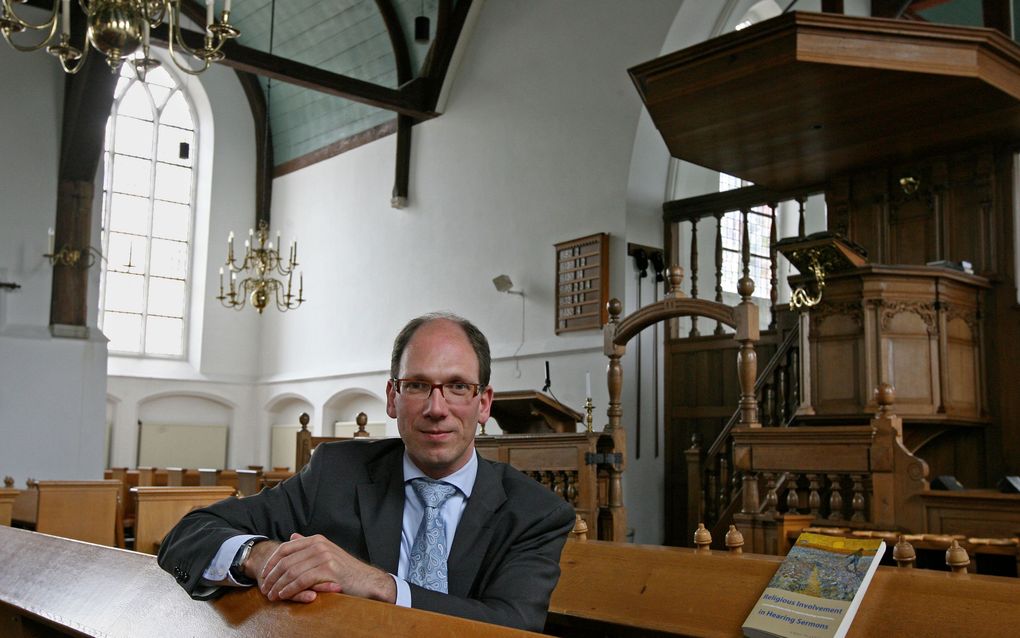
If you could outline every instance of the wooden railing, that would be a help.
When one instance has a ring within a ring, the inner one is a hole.
[[[779,341],[779,346],[754,382],[754,399],[758,407],[759,421],[763,427],[785,427],[793,421],[800,403],[801,376],[800,330],[798,317],[792,316],[789,321],[780,320],[785,307],[778,305],[780,286],[787,286],[777,278],[777,210],[782,202],[795,202],[797,213],[797,237],[805,236],[805,209],[808,198],[822,191],[816,187],[787,192],[778,192],[756,186],[747,187],[667,202],[662,207],[668,237],[688,236],[689,244],[681,247],[668,242],[668,260],[688,265],[692,299],[698,297],[699,266],[698,225],[713,224],[715,230],[714,253],[715,260],[714,283],[715,302],[723,300],[723,242],[722,221],[727,212],[740,211],[742,236],[741,265],[746,277],[750,269],[750,236],[748,218],[751,211],[767,215],[771,221],[768,256],[770,269],[769,286],[764,297],[768,299],[769,322],[767,334]],[[733,514],[739,511],[743,486],[742,475],[733,467],[732,454],[733,444],[732,431],[741,416],[738,409],[709,443],[693,437],[684,453],[686,468],[672,467],[667,470],[684,472],[686,496],[681,497],[686,504],[682,526],[688,529],[702,521],[717,535],[731,523]],[[705,333],[693,317],[687,337],[697,337]],[[724,334],[722,323],[716,323],[714,334]],[[675,329],[672,337],[681,338]]]

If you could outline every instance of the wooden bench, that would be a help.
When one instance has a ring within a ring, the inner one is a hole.
[[[135,551],[155,554],[162,539],[179,520],[191,510],[208,505],[232,496],[237,492],[234,488],[221,486],[138,486],[131,489],[136,501]]]
[[[11,525],[14,502],[20,491],[9,487],[0,488],[0,525],[7,526]]]
[[[116,545],[118,539],[117,528],[119,521],[118,500],[120,495],[121,483],[115,480],[93,481],[37,481],[35,490],[26,490],[29,499],[36,494],[34,529],[38,532],[110,546]]]
[[[338,594],[323,594],[312,604],[270,603],[254,588],[238,590],[213,601],[194,601],[150,556],[45,536],[17,529],[0,526],[0,636],[102,636],[106,638],[202,636],[206,638],[281,636],[448,636],[488,636],[502,638],[540,635]]]
[[[742,636],[741,626],[776,570],[783,557],[749,554],[734,555],[720,551],[573,540],[566,543],[561,560],[562,575],[552,597],[546,632],[561,636],[600,635],[625,636],[629,635]],[[879,567],[847,636],[854,638],[881,636],[1012,637],[1020,626],[1020,583],[1017,579],[899,568]]]

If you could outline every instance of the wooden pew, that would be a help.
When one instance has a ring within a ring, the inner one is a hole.
[[[629,635],[742,636],[741,626],[784,557],[749,554],[734,555],[720,551],[573,540],[567,542],[560,563],[563,574],[552,596],[546,632],[562,636],[587,635]],[[847,635],[851,638],[865,638],[874,636],[983,637],[1015,636],[1020,625],[1020,583],[1017,579],[897,568],[879,567]]]
[[[262,488],[262,469],[255,469],[237,470],[237,490],[241,496],[249,496],[258,493]]]
[[[12,519],[12,513],[15,500],[20,491],[10,487],[0,488],[0,525],[5,526],[10,526]]]
[[[235,488],[220,486],[140,486],[132,488],[136,501],[135,551],[155,554],[162,539],[183,516],[192,510],[233,496],[236,492]]]
[[[176,467],[169,467],[165,470],[167,477],[166,486],[198,486],[200,483],[199,473],[197,469],[188,469]],[[159,484],[157,477],[157,485]]]
[[[118,543],[117,527],[119,522],[118,501],[122,482],[114,480],[94,481],[39,481],[35,528],[37,532],[111,546]]]
[[[26,489],[18,491],[12,507],[12,524],[32,529],[34,529],[37,517],[38,501],[38,495],[37,482],[33,479],[26,480]]]
[[[323,594],[312,604],[269,603],[256,589],[250,588],[229,593],[214,601],[192,601],[170,575],[160,569],[152,556],[101,547],[5,527],[0,532],[0,636],[102,636],[106,638],[202,636],[206,638],[281,636],[432,636],[436,638],[464,636],[523,637],[535,634],[338,594]]]

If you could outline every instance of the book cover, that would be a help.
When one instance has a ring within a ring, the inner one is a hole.
[[[769,637],[798,638],[839,638],[844,637],[885,550],[885,542],[879,539],[845,538],[802,532],[741,628],[749,638]]]

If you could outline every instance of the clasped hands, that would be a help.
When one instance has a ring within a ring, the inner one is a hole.
[[[284,600],[306,603],[314,601],[319,593],[340,593],[389,602],[396,601],[396,587],[392,577],[387,573],[357,559],[321,535],[307,537],[294,533],[287,542],[265,541],[255,544],[244,566],[245,573],[256,580],[261,592],[271,601]]]

